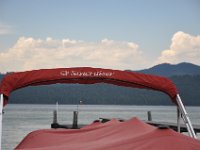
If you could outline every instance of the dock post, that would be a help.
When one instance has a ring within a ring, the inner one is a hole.
[[[54,110],[53,113],[53,121],[51,125],[51,128],[55,129],[59,128],[58,120],[57,119],[57,110]]]
[[[148,121],[152,121],[152,118],[151,111],[147,111],[148,119]]]
[[[53,113],[53,124],[57,124],[58,123],[57,120],[57,110],[54,110]]]
[[[77,129],[78,127],[78,111],[73,111],[73,123],[72,127],[73,129]]]

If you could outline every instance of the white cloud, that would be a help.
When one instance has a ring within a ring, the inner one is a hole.
[[[11,29],[12,31],[12,27],[8,25],[4,24],[0,22],[0,35],[4,35],[9,34],[12,32]]]
[[[178,32],[173,35],[172,42],[169,49],[163,50],[159,58],[154,62],[149,58],[147,58],[143,52],[136,43],[132,42],[122,41],[117,41],[108,39],[104,39],[100,41],[96,42],[90,42],[67,39],[54,39],[49,37],[45,39],[35,39],[31,37],[20,37],[13,47],[2,52],[0,52],[0,72],[17,71],[31,70],[33,69],[63,67],[82,67],[84,66],[95,67],[117,69],[130,69],[134,70],[141,69],[152,66],[153,64],[164,63],[166,62],[171,63],[189,62],[194,63],[200,65],[200,36],[194,36],[187,34],[183,32]]]
[[[59,40],[50,38],[44,39],[37,39],[24,37],[20,37],[14,46],[6,51],[0,53],[0,72],[15,71],[19,71],[37,69],[44,68],[67,67],[80,67],[84,66],[95,67],[107,68],[118,69],[140,69],[146,67],[149,63],[147,59],[139,48],[139,46],[133,42],[117,41],[106,39],[104,39],[98,42],[89,42],[66,39]]]
[[[161,55],[158,59],[157,63],[161,63],[165,62],[172,63],[189,62],[200,65],[200,35],[196,36],[193,36],[180,31],[173,35],[172,42],[170,47],[171,48],[163,51],[162,51]]]

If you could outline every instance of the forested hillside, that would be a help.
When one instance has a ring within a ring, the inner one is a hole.
[[[184,63],[174,64],[176,65],[172,64],[165,63],[154,66],[148,69],[140,70],[139,72],[145,73],[148,74],[152,74],[162,76],[169,77],[173,76],[192,75],[200,75],[200,66],[194,64],[183,62]]]
[[[56,84],[56,85],[41,86],[33,87],[29,87],[15,91],[11,95],[10,99],[10,103],[16,103],[49,104],[55,104],[57,100],[60,104],[78,104],[80,100],[85,104],[107,104],[136,105],[170,105],[171,103],[169,97],[163,93],[155,91],[148,90],[144,90],[132,88],[122,87],[111,85],[105,84],[83,85],[76,84],[76,85],[69,84],[67,85]],[[171,78],[177,86],[180,92],[181,97],[186,105],[200,105],[200,75],[190,76],[186,75],[184,76],[175,76],[171,77]]]

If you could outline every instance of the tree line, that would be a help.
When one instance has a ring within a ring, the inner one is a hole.
[[[52,85],[49,85],[33,87],[35,86],[20,89],[12,93],[9,100],[9,103],[15,103],[19,104],[23,103],[30,104],[54,104],[58,101],[61,104],[78,104],[81,100],[85,104],[105,104],[128,105],[171,105],[172,103],[170,99],[166,94],[156,91],[140,89],[124,87],[106,84],[94,84],[90,85],[70,84],[56,84]],[[173,76],[169,78],[174,82],[178,89],[183,101],[187,105],[200,106],[200,75],[184,75],[180,76]],[[0,80],[2,79],[3,75],[0,75]]]

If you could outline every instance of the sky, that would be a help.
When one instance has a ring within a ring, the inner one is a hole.
[[[200,65],[200,0],[0,0],[0,72],[21,71],[46,68],[75,67],[94,67],[115,69],[124,70],[126,69],[137,70],[148,68],[161,63],[169,63],[176,64],[182,62],[188,62]]]

